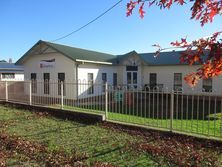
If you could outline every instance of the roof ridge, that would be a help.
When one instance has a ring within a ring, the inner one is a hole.
[[[89,49],[77,47],[74,47],[70,45],[63,44],[57,43],[46,41],[40,40],[41,42],[46,43],[50,45],[50,44],[54,45],[58,45],[64,47],[68,47],[74,49],[79,49],[79,50],[91,52],[103,54],[114,56],[117,56],[113,54],[112,54],[99,51],[96,51]]]

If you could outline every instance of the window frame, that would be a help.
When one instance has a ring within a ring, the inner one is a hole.
[[[61,82],[63,82],[63,96],[67,95],[66,94],[66,88],[65,84],[66,86],[65,81],[65,73],[63,72],[59,73],[58,74],[58,95],[62,96],[61,95]],[[61,75],[64,75],[62,78]]]
[[[90,95],[94,94],[94,82],[93,84],[94,80],[94,74],[92,73],[87,73],[88,87],[87,94]]]
[[[107,81],[107,73],[102,73],[102,92],[105,92],[105,85]]]
[[[183,87],[183,79],[182,81],[183,74],[181,73],[174,73],[174,83],[173,87],[174,91],[182,91]],[[175,80],[179,78],[181,80]],[[180,76],[177,76],[178,75]]]
[[[15,73],[2,73],[2,79],[15,79]],[[7,77],[5,76],[10,76],[9,75],[13,77]]]
[[[209,92],[209,93],[213,91],[213,78],[208,78],[206,79],[202,79],[202,92]],[[211,83],[210,84],[209,86],[207,82]]]
[[[118,75],[117,73],[113,73],[113,86],[116,87],[117,87],[117,83],[118,77],[117,79]]]
[[[31,73],[30,75],[31,83],[31,87],[32,93],[37,93],[37,73]],[[33,76],[34,76],[34,77],[33,78]]]
[[[43,73],[44,87],[44,93],[45,95],[49,95],[50,93],[50,73]]]
[[[150,73],[149,78],[150,89],[151,88],[152,88],[156,87],[157,83],[157,73]],[[150,79],[154,78],[152,77],[155,76],[155,82],[154,82]]]

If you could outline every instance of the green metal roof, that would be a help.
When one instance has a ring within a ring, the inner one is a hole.
[[[181,65],[180,60],[181,52],[179,51],[172,51],[170,52],[161,52],[156,58],[156,53],[142,53],[138,54],[140,58],[144,60],[148,65]]]
[[[77,48],[72,47],[59,44],[52,43],[48,42],[43,42],[45,43],[58,51],[62,53],[68,57],[74,60],[79,59],[84,60],[97,61],[106,62],[110,62],[114,59],[117,58],[113,55],[104,53],[93,51]]]
[[[119,55],[115,56],[110,54],[103,53],[89,50],[77,48],[59,44],[49,42],[40,40],[23,56],[15,63],[18,65],[22,65],[24,61],[30,54],[33,48],[39,45],[44,44],[47,46],[52,48],[58,52],[69,58],[74,61],[79,60],[93,61],[100,62],[106,62],[114,64],[121,64],[122,61],[130,56],[134,55],[138,56],[141,60],[143,60],[144,64],[153,66],[166,65],[182,65],[180,62],[180,55],[181,51],[161,52],[159,56],[155,58],[155,53],[138,53],[135,51],[130,52],[123,55]]]
[[[99,52],[83,49],[72,47],[64,45],[53,43],[45,41],[40,40],[40,41],[35,44],[29,51],[16,62],[16,64],[23,64],[23,60],[28,56],[29,56],[29,54],[34,47],[40,44],[45,44],[50,47],[54,49],[58,52],[71,59],[75,61],[78,59],[81,60],[97,61],[102,62],[114,62],[116,58],[116,56],[109,54]]]
[[[180,59],[182,51],[178,51],[162,52],[161,52],[157,57],[155,52],[151,53],[138,53],[135,51],[133,51],[123,55],[118,55],[117,58],[117,62],[119,63],[126,59],[130,56],[135,55],[139,57],[146,65],[154,66],[169,65],[187,65],[187,63],[180,63]],[[196,63],[193,65],[197,65],[200,63]],[[206,53],[207,55],[207,52]]]

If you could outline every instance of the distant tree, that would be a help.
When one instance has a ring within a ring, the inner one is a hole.
[[[186,38],[182,38],[181,40],[175,42],[171,42],[172,48],[182,48],[185,50],[181,53],[180,62],[183,63],[187,63],[191,65],[198,63],[202,66],[196,71],[186,75],[184,79],[192,87],[196,85],[201,78],[205,79],[217,76],[222,75],[222,40],[218,39],[222,32],[221,30],[220,32],[216,32],[210,36],[189,42],[188,42]],[[127,16],[130,16],[137,5],[139,8],[139,14],[142,19],[145,14],[144,6],[145,7],[146,3],[148,7],[155,5],[160,7],[160,9],[170,9],[173,4],[183,5],[186,3],[192,3],[191,12],[191,19],[196,19],[194,20],[200,21],[201,26],[203,26],[207,23],[212,22],[216,15],[221,15],[222,9],[222,0],[130,0],[127,6]],[[161,51],[166,50],[166,48],[161,48],[161,46],[157,44],[153,45],[158,48],[156,53],[157,57]]]

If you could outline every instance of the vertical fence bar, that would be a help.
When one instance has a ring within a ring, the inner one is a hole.
[[[170,130],[172,133],[173,129],[173,124],[174,110],[174,92],[171,92],[171,104],[170,117]]]
[[[221,115],[219,128],[220,135],[219,135],[222,139],[222,98],[220,98],[221,106],[220,107],[221,113],[220,111]]]
[[[106,81],[105,86],[105,120],[109,119],[108,118],[108,84]]]
[[[199,116],[200,104],[199,100],[200,102],[199,98],[200,100],[199,93],[197,96],[197,103],[196,116],[196,122],[197,120],[196,124],[197,123],[196,128],[196,132],[198,135],[199,131],[199,119],[200,121]]]
[[[65,108],[64,107],[64,97],[63,88],[64,86],[62,81],[61,83],[61,109]]]
[[[169,111],[168,104],[168,98],[169,96],[168,91],[167,89],[166,98],[166,105],[165,103],[166,107],[165,106],[166,110],[166,114],[165,112],[166,120],[166,128],[168,128],[168,120],[169,116],[168,115]]]
[[[6,80],[5,85],[5,94],[6,102],[8,102],[8,82]]]
[[[192,96],[191,99],[192,97],[191,102],[191,128],[190,132],[194,133],[193,132],[193,128],[194,114],[194,94],[190,95]]]
[[[32,81],[29,81],[29,105],[32,105]]]
[[[215,95],[214,108],[214,121],[213,119],[214,123],[213,128],[214,126],[213,130],[214,128],[213,136],[216,136],[216,119],[217,105],[217,98]]]

